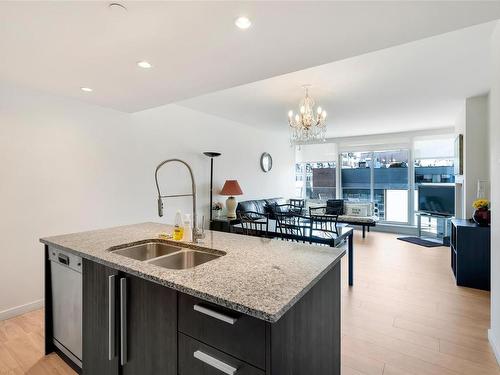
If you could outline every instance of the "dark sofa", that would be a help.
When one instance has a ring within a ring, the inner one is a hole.
[[[247,211],[256,212],[262,214],[268,214],[272,218],[273,211],[270,209],[274,205],[281,205],[286,204],[286,199],[279,197],[277,198],[264,199],[256,200],[251,200],[243,201],[238,203],[236,211],[239,212],[249,212]]]

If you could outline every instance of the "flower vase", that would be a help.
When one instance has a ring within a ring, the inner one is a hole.
[[[473,216],[473,220],[480,226],[489,226],[491,221],[491,213],[489,209],[485,208],[479,208],[474,211]]]

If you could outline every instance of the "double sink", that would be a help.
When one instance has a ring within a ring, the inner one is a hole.
[[[132,245],[126,245],[115,248],[111,248],[110,251],[116,254],[137,260],[142,261],[161,267],[178,270],[189,269],[218,258],[225,254],[221,252],[219,254],[177,246],[158,240],[149,240],[149,241]]]

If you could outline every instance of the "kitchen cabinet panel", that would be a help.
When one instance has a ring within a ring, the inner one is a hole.
[[[265,375],[264,371],[256,368],[244,362],[215,349],[179,332],[179,375],[220,375],[224,374],[253,375]]]
[[[119,375],[119,365],[117,351],[111,348],[113,358],[109,359],[110,347],[118,343],[117,324],[116,315],[110,319],[109,315],[110,311],[117,311],[117,299],[110,300],[110,286],[112,289],[111,294],[116,296],[118,271],[107,267],[95,262],[83,259],[83,292],[82,321],[83,338],[82,361],[82,371],[84,375]],[[110,322],[115,324],[110,327]],[[112,334],[110,338],[110,331]]]
[[[119,284],[124,285],[122,280],[126,279],[126,341],[127,345],[126,352],[127,359],[122,371],[122,375],[177,375],[177,293],[173,290],[152,282],[131,275],[122,275]]]
[[[227,353],[250,363],[255,366],[265,369],[265,343],[266,323],[262,320],[209,303],[205,302],[200,299],[184,294],[179,294],[179,331],[217,348]]]

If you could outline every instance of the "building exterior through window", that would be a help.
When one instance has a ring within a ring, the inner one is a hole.
[[[423,184],[449,184],[455,182],[454,172],[453,135],[437,137],[425,137],[415,140],[406,148],[392,148],[373,150],[349,152],[341,152],[334,155],[329,154],[330,160],[300,162],[295,165],[296,176],[295,180],[296,196],[316,202],[325,202],[329,199],[340,198],[357,202],[372,202],[375,214],[379,217],[380,222],[399,224],[415,224],[415,211],[418,206],[418,189]]]

